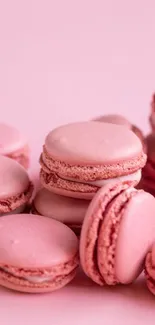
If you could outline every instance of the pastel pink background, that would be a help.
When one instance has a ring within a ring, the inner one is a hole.
[[[38,169],[37,162],[45,134],[52,128],[60,124],[75,120],[88,119],[94,116],[110,112],[118,112],[127,116],[147,132],[148,128],[147,120],[150,97],[155,88],[155,0],[116,0],[93,0],[41,0],[6,0],[0,3],[0,119],[11,123],[19,127],[30,139],[32,150],[32,174],[36,173]],[[36,325],[68,325],[133,324],[154,324],[155,314],[155,298],[147,291],[143,280],[139,280],[134,286],[109,289],[97,287],[80,274],[68,287],[54,293],[46,295],[30,295],[17,294],[0,288],[0,308],[1,322],[5,325]]]

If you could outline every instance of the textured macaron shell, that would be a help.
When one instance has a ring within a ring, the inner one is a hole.
[[[13,160],[9,158],[4,156],[0,156],[0,176],[1,174],[0,181],[0,199],[7,198],[22,193],[28,188],[29,184],[29,178],[27,173],[23,167]]]
[[[17,129],[12,126],[2,123],[0,123],[0,154],[3,155],[7,155],[24,147],[25,147],[26,143],[26,140]]]
[[[43,188],[37,194],[35,198],[33,203],[34,207],[39,214],[52,218],[65,223],[69,225],[69,224],[74,225],[81,225],[83,221],[88,205],[88,202],[85,200],[80,200],[63,196],[57,195]]]
[[[76,123],[65,125],[54,130],[47,135],[45,142],[45,147],[48,153],[53,159],[57,159],[63,161],[72,165],[76,164],[81,165],[99,165],[105,163],[105,164],[123,161],[124,160],[129,159],[141,154],[142,150],[142,144],[132,131],[127,128],[123,126],[113,124],[96,122],[83,122],[79,123]]]
[[[28,269],[49,268],[68,262],[76,255],[78,247],[78,241],[74,233],[66,226],[64,224],[52,219],[41,216],[28,214],[11,215],[7,217],[0,217],[0,264],[1,266],[5,265]]]

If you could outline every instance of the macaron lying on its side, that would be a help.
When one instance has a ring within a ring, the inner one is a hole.
[[[0,218],[0,285],[10,289],[30,293],[38,293],[56,290],[64,286],[74,278],[78,264],[78,241],[76,236],[70,228],[55,220],[39,216],[28,214],[18,214]]]
[[[75,123],[62,126],[54,130],[47,135],[40,160],[41,165],[40,178],[42,185],[50,191],[54,192],[61,195],[91,200],[98,189],[108,183],[114,182],[117,180],[121,181],[128,180],[134,180],[136,185],[140,181],[141,175],[141,169],[145,164],[146,160],[146,156],[143,151],[142,144],[135,134],[127,128],[123,126],[113,124],[96,122],[83,122],[79,123]]]
[[[100,116],[92,120],[99,122],[102,122],[116,124],[128,127],[128,128],[136,134],[142,143],[144,152],[147,152],[147,147],[146,145],[145,138],[142,132],[138,127],[131,123],[123,116],[116,114],[110,114],[106,115]]]
[[[33,185],[30,180],[26,171],[22,166],[15,161],[9,158],[4,156],[0,156],[0,216],[5,215],[9,213],[20,213],[24,211],[32,196],[33,190]]]
[[[119,283],[126,284],[130,283],[136,279],[143,269],[145,257],[150,248],[155,240],[155,200],[152,195],[141,190],[137,190],[132,187],[132,183],[119,183],[114,185],[107,185],[98,192],[91,202],[86,214],[81,232],[80,245],[80,258],[82,267],[84,271],[92,280],[100,285],[108,284],[109,285],[114,285]]]
[[[3,155],[13,159],[19,163],[25,168],[27,169],[29,166],[29,159],[30,151],[27,143],[25,138],[22,135],[15,127],[2,123],[0,123],[0,155]]]
[[[83,220],[87,209],[88,207],[88,201],[86,200],[82,200],[58,195],[51,192],[50,192],[44,188],[40,189],[42,190],[39,190],[35,197],[33,202],[33,206],[32,210],[34,214],[37,214],[52,218],[64,223],[65,224],[71,228],[76,234],[79,234],[81,229]]]

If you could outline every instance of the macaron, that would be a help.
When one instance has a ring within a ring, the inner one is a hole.
[[[30,152],[29,147],[26,140],[23,135],[19,132],[19,130],[12,126],[2,123],[0,123],[0,155],[3,155],[13,159],[19,163],[25,168],[27,169],[29,166],[29,154]]]
[[[140,187],[154,195],[155,195],[155,133],[151,133],[146,137],[146,141],[148,150],[147,155],[147,161],[142,171],[142,178],[139,185]]]
[[[151,108],[149,117],[149,121],[152,131],[155,132],[155,92],[152,96],[151,103],[150,107],[151,105]]]
[[[132,180],[138,183],[141,177],[141,168],[145,165],[146,157],[139,139],[131,130],[123,126],[113,124],[96,122],[82,122],[65,125],[58,128],[52,131],[47,135],[40,159],[41,168],[40,175],[41,184],[50,191],[54,192],[61,195],[91,200],[100,187],[108,183],[115,182],[116,179],[121,181],[126,180]]]
[[[147,254],[145,262],[145,274],[148,288],[152,294],[154,294],[155,296],[155,243],[154,243],[151,248]]]
[[[116,124],[128,127],[128,128],[136,134],[139,138],[142,143],[144,151],[147,152],[147,147],[146,145],[145,138],[142,131],[136,126],[127,120],[124,116],[117,114],[110,114],[106,115],[100,116],[94,119],[94,121],[109,123]]]
[[[155,239],[155,200],[152,195],[142,190],[137,190],[132,187],[132,183],[118,183],[108,185],[100,189],[89,205],[82,227],[80,241],[80,258],[82,267],[87,276],[100,285],[111,285],[132,283],[139,275],[143,269],[145,257]]]
[[[33,190],[33,185],[30,180],[28,176],[27,171],[19,164],[15,161],[9,158],[4,156],[0,156],[0,216],[2,215],[6,215],[9,213],[19,213],[23,212],[29,203],[30,200],[32,196]]]
[[[34,214],[38,214],[44,216],[55,219],[65,224],[72,229],[75,233],[79,235],[82,225],[85,214],[88,207],[88,201],[86,200],[72,198],[58,195],[48,191],[47,189],[43,188],[38,191],[38,192],[35,197],[33,203],[32,211]]]
[[[10,215],[7,217],[0,217],[0,285],[10,289],[30,293],[38,293],[56,290],[64,286],[74,278],[78,264],[78,241],[76,236],[70,228],[55,220],[49,218],[28,214],[19,214],[15,215]]]

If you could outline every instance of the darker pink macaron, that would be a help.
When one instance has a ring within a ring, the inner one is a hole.
[[[152,247],[148,253],[146,257],[145,264],[145,273],[146,277],[147,285],[150,291],[155,295],[155,242]]]
[[[155,133],[151,133],[146,137],[146,141],[148,150],[147,155],[147,161],[142,171],[142,177],[139,187],[142,188],[155,196]]]
[[[47,135],[40,160],[41,165],[40,178],[42,185],[50,191],[54,192],[61,195],[90,200],[101,187],[108,183],[119,181],[133,180],[137,184],[141,177],[141,169],[145,164],[146,160],[146,156],[143,151],[142,145],[137,136],[127,128],[123,126],[113,124],[96,122],[87,122],[75,123],[62,126],[54,130]]]
[[[78,264],[78,241],[76,236],[69,227],[55,220],[41,216],[28,214],[18,214],[0,218],[0,285],[13,290],[31,293],[42,293],[56,290],[64,286],[74,278]]]
[[[110,285],[114,285],[118,283],[127,284],[132,282],[136,279],[143,269],[145,257],[155,239],[155,200],[153,196],[141,190],[137,190],[133,188],[131,183],[118,183],[114,185],[107,185],[98,192],[90,204],[85,217],[81,233],[80,246],[80,254],[81,264],[84,271],[92,280],[101,285],[107,284]]]
[[[150,125],[153,133],[154,131],[155,133],[155,92],[152,96],[151,104],[151,108],[149,118]]]
[[[30,151],[26,140],[23,135],[19,132],[19,130],[12,126],[7,124],[1,123],[0,124],[0,155],[3,155],[13,159],[19,163],[25,168],[27,169],[29,166],[30,155]]]
[[[37,193],[34,199],[33,204],[32,211],[34,214],[38,214],[44,216],[55,219],[65,224],[71,228],[77,235],[79,235],[81,230],[82,225],[85,214],[88,207],[88,201],[58,195],[48,191],[47,189],[43,188],[37,192]]]

